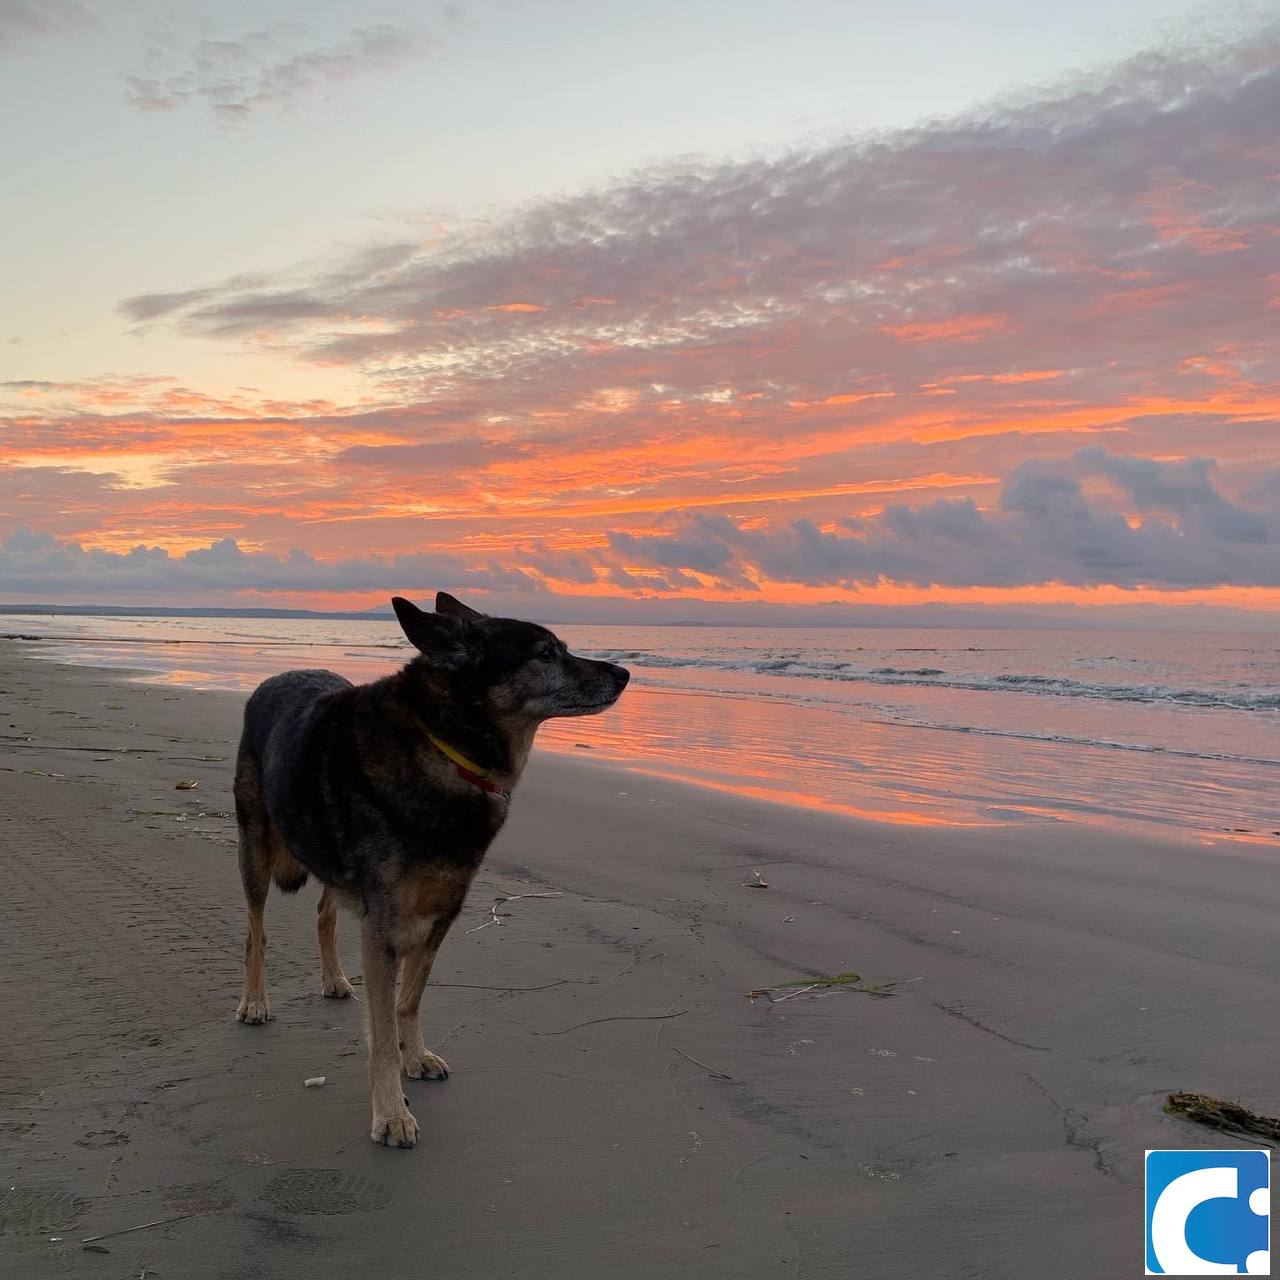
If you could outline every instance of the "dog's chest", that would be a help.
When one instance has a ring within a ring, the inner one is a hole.
[[[437,921],[450,921],[461,909],[473,876],[473,872],[450,867],[419,865],[404,870],[388,888],[392,897],[391,930],[397,950],[402,950],[424,941]]]

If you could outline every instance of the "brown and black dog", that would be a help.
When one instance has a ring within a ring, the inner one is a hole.
[[[445,1062],[423,1045],[418,1008],[436,954],[492,841],[502,826],[539,725],[549,718],[595,714],[613,705],[630,679],[626,668],[573,655],[551,631],[532,623],[484,616],[441,592],[433,615],[398,597],[392,600],[401,627],[419,654],[396,674],[360,687],[327,670],[292,670],[262,683],[247,702],[234,782],[240,865],[248,907],[244,987],[236,1018],[251,1025],[267,1021],[265,903],[272,880],[286,893],[297,892],[312,874],[323,884],[318,917],[322,993],[338,999],[353,994],[337,956],[336,917],[340,904],[358,913],[368,1028],[373,1140],[389,1146],[414,1147],[419,1131],[402,1091],[400,1077],[445,1079]]]

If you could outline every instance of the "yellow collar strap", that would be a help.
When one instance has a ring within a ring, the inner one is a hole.
[[[509,791],[494,781],[491,773],[471,760],[450,744],[429,731],[426,735],[433,745],[453,763],[462,778],[484,791],[504,797],[509,797]]]

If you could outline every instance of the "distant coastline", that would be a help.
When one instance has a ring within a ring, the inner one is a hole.
[[[717,603],[724,617],[663,617],[660,608],[645,608],[659,602],[634,600],[635,609],[603,614],[581,609],[579,600],[548,601],[498,602],[490,606],[496,614],[522,617],[551,626],[650,626],[666,628],[726,628],[753,629],[762,627],[855,629],[938,628],[1033,631],[1060,630],[1099,631],[1129,630],[1170,633],[1232,631],[1271,635],[1280,625],[1279,614],[1215,606],[1044,606],[1037,610],[1009,610],[946,604],[907,606],[760,606],[745,603],[741,613]],[[389,605],[365,610],[320,610],[238,606],[180,606],[26,602],[0,605],[0,616],[159,618],[226,618],[390,622],[395,619]]]
[[[102,616],[117,617],[222,617],[375,621],[394,620],[390,608],[360,611],[324,611],[296,609],[236,607],[179,607],[76,604],[72,605],[48,604],[0,604],[0,615]]]

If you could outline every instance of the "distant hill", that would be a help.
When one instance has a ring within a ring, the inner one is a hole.
[[[361,611],[317,611],[304,609],[133,606],[64,605],[58,604],[0,604],[0,615],[14,614],[131,617],[236,617],[298,619],[329,619],[379,621],[392,620],[393,614],[389,608]]]

